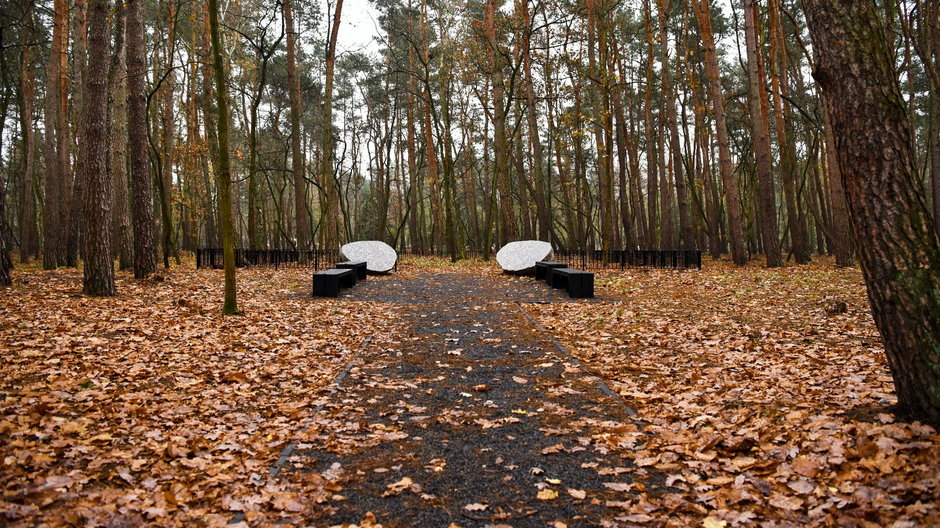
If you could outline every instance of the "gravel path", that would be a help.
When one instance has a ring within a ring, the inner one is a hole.
[[[565,295],[530,279],[490,278],[466,274],[448,273],[407,278],[370,279],[343,295],[348,302],[392,302],[410,329],[391,349],[366,348],[297,447],[284,471],[324,473],[336,483],[334,496],[310,522],[314,527],[369,523],[372,514],[385,528],[413,526],[427,527],[544,526],[625,526],[637,512],[633,501],[637,490],[652,492],[661,487],[662,477],[634,467],[631,446],[643,442],[642,426],[633,420],[624,402],[608,393],[519,308],[519,302],[570,302]]]

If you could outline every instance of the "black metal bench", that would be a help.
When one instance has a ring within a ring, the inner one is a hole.
[[[366,280],[367,276],[367,262],[359,262],[348,261],[337,263],[335,267],[338,269],[353,269],[356,273],[357,281]]]
[[[548,280],[551,269],[568,267],[565,264],[551,261],[540,261],[535,263],[535,280]]]
[[[550,275],[549,283],[553,288],[562,289],[566,289],[571,298],[594,298],[594,274],[592,273],[570,268],[553,268],[549,269]]]
[[[337,297],[339,293],[340,288],[348,288],[353,287],[356,283],[356,272],[352,269],[330,269],[313,273],[312,296]]]

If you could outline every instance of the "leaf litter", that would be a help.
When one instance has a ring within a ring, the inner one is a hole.
[[[420,471],[393,461],[383,451],[390,446],[415,452],[425,440],[406,431],[472,426],[487,434],[537,429],[546,441],[533,447],[544,462],[520,468],[503,454],[486,463],[505,486],[516,486],[524,474],[530,486],[527,499],[508,508],[487,491],[453,506],[459,515],[449,526],[525,526],[548,511],[550,526],[585,526],[578,504],[590,504],[604,512],[595,526],[931,526],[940,524],[940,436],[929,424],[906,422],[891,413],[896,398],[858,269],[835,269],[829,261],[777,270],[707,260],[703,272],[630,271],[597,273],[597,299],[583,302],[542,302],[554,294],[529,278],[501,276],[491,265],[460,265],[460,274],[483,283],[498,279],[511,285],[497,302],[523,302],[524,309],[561,341],[589,371],[563,356],[536,360],[519,380],[477,380],[451,396],[462,400],[444,413],[402,400],[381,419],[317,414],[313,411],[329,401],[330,383],[351,363],[350,379],[384,389],[414,393],[445,381],[436,375],[381,387],[357,351],[368,335],[375,335],[374,349],[389,357],[422,338],[410,334],[390,299],[375,296],[367,303],[308,299],[309,271],[239,270],[241,318],[218,315],[221,273],[178,268],[161,272],[162,279],[137,282],[119,273],[117,299],[90,299],[80,294],[80,273],[26,271],[0,300],[0,518],[6,526],[222,526],[241,513],[242,525],[296,524],[351,500],[355,467],[324,459],[314,467],[295,456],[290,470],[271,480],[267,472],[289,440],[302,451],[373,457],[376,496],[407,501],[417,509],[447,498],[428,491],[434,475],[449,475],[465,466],[441,456],[415,462]],[[556,404],[557,398],[587,389],[560,382],[564,377],[599,374],[638,415],[611,420],[586,409]],[[458,334],[445,336],[439,363],[446,372],[477,370]],[[435,258],[403,262],[398,276],[403,279],[454,270]],[[480,342],[521,359],[532,353],[474,323]],[[518,391],[537,390],[542,396],[498,413],[493,403],[507,385]],[[379,518],[380,508],[360,509],[351,526],[399,526],[407,518]],[[555,467],[577,467],[597,476],[586,485]],[[478,446],[475,456],[484,456],[498,446]]]

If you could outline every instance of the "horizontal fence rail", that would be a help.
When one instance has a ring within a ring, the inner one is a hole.
[[[702,252],[698,250],[615,250],[607,252],[600,250],[554,250],[553,260],[574,268],[585,269],[638,269],[643,268],[684,270],[685,269],[702,269]],[[261,250],[235,249],[236,267],[274,267],[301,268],[317,270],[333,267],[339,260],[339,250],[309,250],[265,249]],[[219,269],[223,268],[223,250],[219,248],[202,248],[196,250],[196,268],[208,268]],[[465,258],[476,260],[482,259],[482,252],[468,249],[464,251]],[[408,255],[417,254],[407,249],[404,254]],[[490,257],[495,257],[495,250]]]
[[[245,267],[306,268],[317,270],[331,268],[339,261],[339,250],[305,250],[271,249],[254,250],[246,249],[235,249],[235,256],[236,267],[241,268]],[[196,250],[196,268],[204,268],[221,269],[223,265],[223,250],[219,248],[201,248]]]
[[[570,267],[584,269],[638,269],[643,268],[684,270],[685,269],[702,269],[702,252],[698,250],[614,250],[607,252],[600,250],[555,250],[553,261],[564,263]]]

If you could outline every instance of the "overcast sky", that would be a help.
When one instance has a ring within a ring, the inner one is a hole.
[[[378,13],[368,0],[345,0],[343,6],[342,19],[337,42],[337,52],[342,53],[348,51],[377,52],[380,47],[374,40],[374,36],[378,35]],[[326,1],[323,6],[324,13],[326,10]]]

